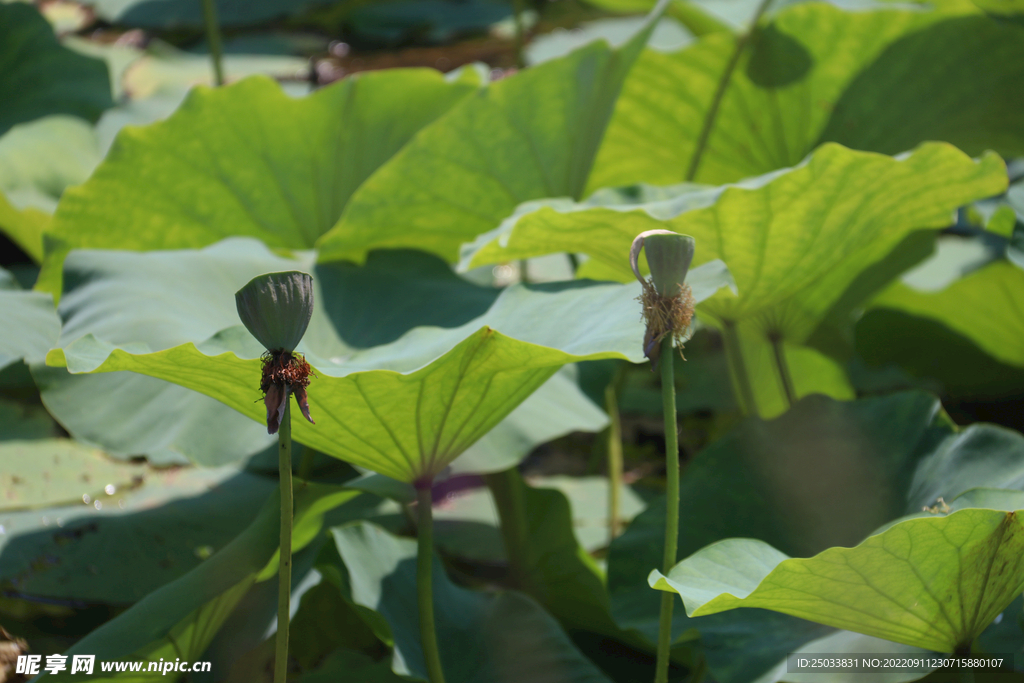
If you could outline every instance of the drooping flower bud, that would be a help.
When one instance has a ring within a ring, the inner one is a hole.
[[[260,385],[266,407],[268,432],[273,435],[280,428],[289,396],[294,394],[303,416],[311,423],[315,424],[310,414],[306,389],[311,374],[315,376],[309,363],[293,352],[306,331],[313,309],[313,296],[312,279],[308,274],[299,272],[285,272],[263,275],[255,278],[236,293],[236,304],[240,318],[246,327],[267,350],[262,357],[262,376]]]
[[[685,280],[694,255],[695,241],[692,237],[665,230],[652,230],[640,234],[633,241],[630,252],[630,264],[635,275],[644,287],[640,298],[643,308],[643,315],[647,327],[644,342],[644,354],[652,361],[652,370],[657,366],[662,339],[669,335],[680,349],[689,335],[695,304],[691,291]],[[639,268],[639,257],[641,250],[645,253],[651,273],[651,279],[642,278]]]

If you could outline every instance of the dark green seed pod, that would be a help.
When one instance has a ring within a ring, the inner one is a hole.
[[[695,241],[693,237],[665,230],[652,230],[639,234],[633,242],[630,253],[630,261],[634,274],[640,282],[644,282],[639,271],[639,254],[642,249],[645,253],[651,273],[651,278],[656,291],[663,297],[673,297],[677,295],[685,281],[695,250]]]
[[[313,309],[313,293],[312,278],[306,273],[291,271],[258,276],[236,293],[236,305],[240,319],[253,336],[269,351],[281,350],[292,352],[301,340],[307,328]]]

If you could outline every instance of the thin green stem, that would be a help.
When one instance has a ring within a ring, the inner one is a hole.
[[[533,593],[528,569],[529,555],[528,527],[521,479],[515,467],[504,471],[484,475],[484,480],[492,495],[499,516],[500,528],[509,564],[509,572],[512,584],[528,593]]]
[[[524,0],[513,0],[515,31],[515,42],[514,46],[516,65],[517,69],[523,69],[526,65],[524,53],[525,37],[525,31],[523,15],[524,11]]]
[[[610,419],[608,439],[608,463],[609,497],[608,509],[609,543],[619,534],[621,517],[621,491],[624,466],[621,421],[617,400],[624,380],[626,364],[621,364],[605,391],[605,407]]]
[[[435,627],[433,603],[432,576],[433,540],[431,487],[427,485],[417,485],[418,546],[417,551],[417,591],[421,645],[430,683],[444,683]]]
[[[666,522],[662,570],[666,575],[676,565],[679,516],[679,462],[677,420],[674,377],[674,352],[671,335],[667,335],[662,341],[660,358],[664,428],[666,447]],[[664,591],[661,601],[655,683],[667,683],[672,640],[672,615],[674,604],[674,594]]]
[[[782,387],[789,405],[791,407],[796,403],[797,398],[791,374],[788,366],[788,362],[785,355],[785,350],[781,335],[775,334],[771,334],[769,337],[773,350],[774,359]]]
[[[276,651],[274,683],[287,683],[289,639],[292,554],[291,552],[292,538],[293,497],[292,480],[290,397],[286,397],[284,412],[279,429],[279,471],[281,498],[278,621],[278,628],[276,638]]]
[[[202,0],[206,37],[209,46],[215,84],[219,87],[225,83],[222,64],[222,44],[215,4],[215,0]]]
[[[698,169],[716,120],[718,112],[732,75],[747,44],[753,35],[762,16],[772,0],[761,0],[751,21],[750,28],[737,38],[734,50],[721,75],[705,118],[685,177],[685,181],[693,181],[697,174]]]
[[[730,370],[738,403],[743,414],[756,416],[758,413],[756,401],[750,381],[737,331],[735,321],[725,320],[721,331]]]
[[[707,669],[707,659],[703,654],[699,654],[699,659],[692,671],[689,678],[688,683],[701,683],[706,675]]]

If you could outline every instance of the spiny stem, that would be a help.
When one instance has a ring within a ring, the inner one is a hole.
[[[530,552],[525,504],[522,487],[523,483],[515,467],[504,471],[484,475],[484,480],[492,495],[499,516],[500,528],[509,564],[510,577],[514,585],[525,592],[533,594],[528,568],[529,564],[528,553]]]
[[[287,683],[289,637],[292,555],[291,551],[292,541],[293,496],[292,481],[290,397],[286,396],[284,414],[278,431],[279,439],[279,471],[281,498],[278,618],[274,683]]]
[[[751,415],[756,416],[758,413],[756,401],[750,381],[737,331],[735,321],[725,320],[721,331],[730,370],[741,411],[745,415]]]
[[[222,47],[219,27],[215,4],[215,0],[202,0],[205,28],[211,59],[215,83],[218,87],[224,85],[224,77],[222,63]]]
[[[744,49],[756,30],[758,22],[770,4],[771,0],[762,0],[751,21],[750,28],[736,39],[734,50],[721,75],[705,118],[685,177],[686,182],[693,181],[697,174],[698,168],[714,125],[719,109],[733,72],[737,65]]]
[[[785,350],[781,335],[773,333],[768,336],[772,346],[777,370],[779,375],[783,390],[789,405],[791,408],[795,403],[797,398],[791,374],[785,354]]]
[[[679,516],[679,457],[674,375],[674,354],[671,335],[667,335],[662,341],[660,358],[664,428],[666,447],[666,524],[662,570],[666,575],[676,565]],[[674,594],[664,591],[661,600],[655,683],[667,683],[672,640],[672,615],[674,604]]]
[[[419,621],[422,651],[430,683],[444,683],[444,679],[438,647],[435,625],[433,603],[432,578],[433,541],[431,488],[429,484],[417,486],[418,543],[417,548],[417,589]]]
[[[608,439],[608,459],[609,503],[608,507],[609,543],[618,535],[620,525],[621,491],[623,475],[623,454],[621,420],[617,400],[625,375],[626,364],[622,364],[616,371],[612,381],[607,386],[605,392],[605,407],[610,419],[610,425]]]

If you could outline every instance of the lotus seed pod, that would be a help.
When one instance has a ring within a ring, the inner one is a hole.
[[[630,253],[630,264],[637,279],[644,282],[639,270],[639,254],[642,248],[646,256],[655,290],[663,297],[673,297],[678,295],[687,275],[695,250],[695,241],[692,237],[665,230],[651,230],[640,234],[634,239]]]
[[[313,309],[313,295],[312,278],[306,273],[291,271],[258,276],[236,293],[236,305],[240,319],[253,336],[268,350],[294,351],[306,331]]]

